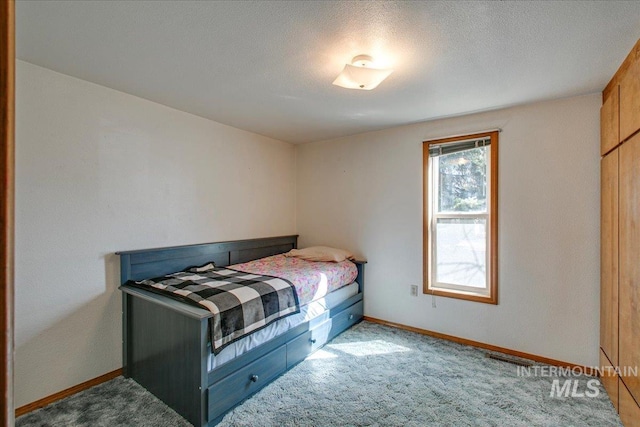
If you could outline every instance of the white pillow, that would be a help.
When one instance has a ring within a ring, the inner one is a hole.
[[[354,258],[353,254],[346,250],[322,246],[315,246],[302,249],[293,249],[284,255],[287,257],[294,257],[310,261],[339,262],[349,259],[353,259]]]

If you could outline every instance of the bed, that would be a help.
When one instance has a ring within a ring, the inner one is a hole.
[[[274,321],[247,336],[231,340],[218,349],[213,349],[210,321],[213,315],[211,311],[132,285],[132,281],[141,281],[213,262],[216,267],[233,266],[285,253],[297,247],[297,235],[119,252],[121,267],[121,289],[123,297],[123,354],[124,376],[132,378],[172,408],[195,426],[212,426],[220,422],[228,411],[274,380],[337,335],[363,319],[364,261],[353,261],[358,272],[355,281],[319,298],[312,298],[296,312]]]

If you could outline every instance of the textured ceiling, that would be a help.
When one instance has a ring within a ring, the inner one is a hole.
[[[601,2],[461,2],[445,1],[413,2],[235,1],[229,2],[145,1],[18,1],[16,6],[17,58],[233,126],[293,143],[326,139],[404,124],[540,100],[590,93],[602,90],[640,35],[640,2],[605,1]],[[368,54],[396,71],[374,91],[347,90],[331,84],[346,62],[358,54]]]

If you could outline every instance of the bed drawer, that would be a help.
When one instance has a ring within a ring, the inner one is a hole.
[[[287,343],[287,369],[288,369],[301,361],[307,356],[322,346],[328,341],[331,328],[331,320],[327,320],[327,321]]]
[[[363,319],[363,301],[360,301],[347,308],[333,317],[332,318],[332,327],[329,336],[329,340]]]
[[[208,420],[214,420],[243,400],[259,390],[280,374],[286,370],[287,360],[287,354],[286,345],[283,345],[246,366],[233,373],[214,384],[208,390]]]

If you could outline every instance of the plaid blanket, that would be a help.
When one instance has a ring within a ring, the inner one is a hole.
[[[300,312],[298,297],[294,287],[288,280],[272,276],[251,274],[226,268],[218,268],[210,264],[201,267],[196,267],[180,272],[161,277],[136,282],[131,280],[127,284],[169,296],[207,309],[214,315],[210,320],[210,330],[213,354],[217,354],[227,345],[250,333],[262,328],[279,319]]]

